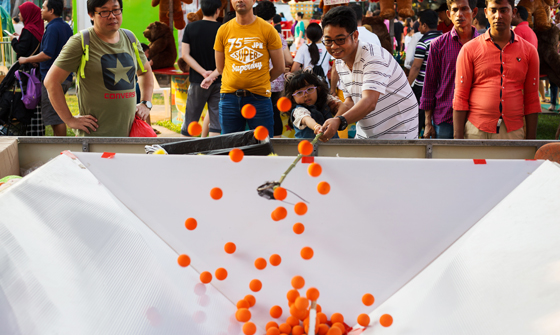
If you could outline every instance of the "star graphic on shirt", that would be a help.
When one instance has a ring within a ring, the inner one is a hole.
[[[130,83],[130,81],[127,75],[128,71],[133,67],[131,66],[124,67],[118,58],[117,59],[117,63],[115,68],[107,68],[107,70],[111,71],[114,75],[115,79],[114,80],[114,85],[116,85],[123,78],[126,82]]]

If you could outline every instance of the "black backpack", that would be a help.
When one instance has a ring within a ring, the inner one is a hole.
[[[313,66],[312,71],[315,74],[324,81],[327,82],[326,75],[324,72],[322,65],[326,56],[328,53],[325,49],[325,53],[322,60]]]

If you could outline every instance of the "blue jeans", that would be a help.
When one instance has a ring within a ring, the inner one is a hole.
[[[271,99],[267,97],[254,94],[251,93],[250,96],[244,97],[239,97],[232,93],[221,93],[220,96],[219,108],[220,122],[222,130],[222,134],[244,131],[247,123],[250,129],[254,129],[258,126],[263,126],[267,128],[269,133],[269,136],[272,137],[274,133],[274,120]],[[250,104],[254,106],[256,110],[256,115],[251,119],[246,119],[242,116],[241,111],[242,107],[246,104]]]
[[[442,122],[441,124],[437,125],[434,124],[434,126],[436,134],[436,138],[439,139],[453,139],[454,135],[453,124],[445,123],[447,122]]]

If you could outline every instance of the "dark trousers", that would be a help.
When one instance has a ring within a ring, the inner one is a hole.
[[[418,128],[419,132],[419,136],[421,135],[423,130],[425,127],[425,114],[424,110],[419,108],[419,115],[418,113],[419,120],[419,124]],[[418,102],[418,104],[420,104],[420,100],[422,93],[422,87],[420,86],[414,85],[412,88],[414,94]]]

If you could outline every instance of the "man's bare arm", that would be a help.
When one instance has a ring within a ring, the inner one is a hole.
[[[464,139],[465,129],[465,123],[466,125],[468,111],[465,111],[453,110],[453,116],[454,138],[457,139]]]
[[[46,61],[52,58],[43,52],[41,52],[38,54],[33,56],[27,57],[21,57],[17,60],[20,64],[31,63],[38,63]]]
[[[138,77],[138,83],[140,88],[141,96],[141,101],[151,101],[153,93],[154,82],[154,78],[150,64],[147,61],[144,65],[146,72],[142,72],[140,69],[137,73]],[[139,104],[136,108],[136,112],[141,119],[146,120],[150,113],[150,110],[143,104]]]
[[[423,61],[423,59],[417,58],[415,58],[411,67],[408,77],[408,81],[411,86],[412,84],[417,77],[420,71]]]
[[[273,68],[270,71],[270,81],[272,81],[279,77],[280,75],[284,73],[285,65],[284,57],[282,49],[281,48],[279,49],[273,50],[269,50],[270,60],[271,58]]]
[[[536,139],[537,126],[538,122],[538,113],[531,113],[533,114],[529,114],[525,115],[526,127],[526,139]]]

